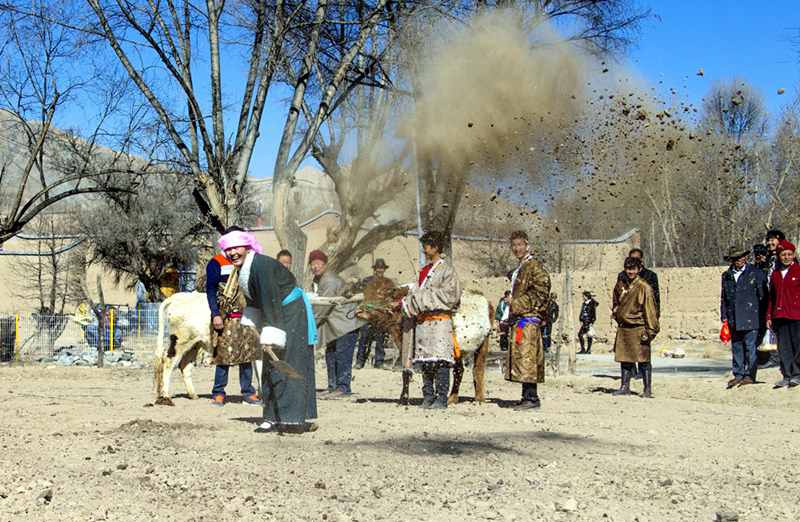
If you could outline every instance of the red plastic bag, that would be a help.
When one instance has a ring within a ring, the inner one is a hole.
[[[731,340],[731,334],[729,326],[727,320],[723,322],[723,324],[719,336],[724,345]]]

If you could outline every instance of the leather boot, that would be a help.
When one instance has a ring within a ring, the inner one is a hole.
[[[434,387],[435,371],[432,367],[432,363],[424,363],[422,371],[422,378],[423,384],[422,388],[423,396],[423,401],[419,408],[424,409],[429,409],[434,404],[435,400]]]
[[[643,384],[644,388],[641,397],[646,398],[652,398],[651,386],[652,382],[652,367],[651,363],[640,363],[640,367],[642,375]]]
[[[433,405],[432,404],[431,409],[446,409],[447,407],[448,394],[450,381],[450,368],[445,365],[441,365],[436,372],[436,382],[435,386],[437,398]]]
[[[632,372],[630,363],[621,363],[621,385],[620,389],[612,393],[613,397],[614,396],[630,395],[630,383]]]

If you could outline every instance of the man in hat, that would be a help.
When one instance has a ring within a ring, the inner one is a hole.
[[[351,388],[353,357],[361,323],[355,316],[355,304],[339,306],[330,306],[318,305],[313,307],[314,314],[319,332],[319,344],[325,348],[325,354],[328,378],[327,388],[319,395],[333,399],[348,396],[352,393]],[[322,297],[332,297],[344,295],[346,283],[339,275],[327,270],[328,258],[321,250],[313,250],[309,256],[309,265],[314,276],[311,282],[311,289],[314,295]]]
[[[779,263],[772,274],[770,282],[769,303],[766,316],[767,327],[777,334],[778,351],[780,359],[780,368],[783,379],[775,383],[775,387],[800,386],[800,365],[797,360],[800,355],[800,267],[795,260],[795,245],[784,239],[779,242],[775,249],[778,256]]]
[[[379,329],[368,322],[361,327],[359,337],[355,369],[359,370],[363,368],[369,355],[370,349],[373,341],[376,341],[375,352],[375,357],[373,365],[374,369],[384,369],[385,350],[384,345],[387,338],[387,333],[385,329]],[[378,257],[372,267],[373,271],[373,275],[362,280],[362,289],[370,282],[375,279],[385,278],[385,271],[389,268],[384,259]]]
[[[753,384],[756,378],[757,364],[757,345],[760,329],[764,326],[768,293],[767,282],[764,272],[745,261],[749,251],[739,246],[732,246],[724,259],[732,264],[722,275],[720,315],[723,323],[727,322],[731,333],[732,365],[733,378],[727,384],[728,388],[744,384]]]

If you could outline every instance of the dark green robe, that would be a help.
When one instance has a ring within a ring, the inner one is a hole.
[[[270,357],[265,354],[263,360],[262,397],[264,401],[264,420],[286,423],[300,423],[317,417],[313,345],[309,345],[307,314],[304,298],[300,297],[286,305],[281,304],[297,285],[292,273],[273,258],[252,253],[252,261],[248,260],[240,273],[240,285],[245,294],[248,308],[256,309],[258,313],[252,314],[246,309],[245,315],[257,319],[256,327],[261,333],[261,343],[274,338],[274,334],[281,331],[285,333],[285,345],[283,359],[303,376],[304,380],[290,379],[270,366]],[[270,379],[274,390],[274,398],[271,393]],[[276,402],[279,420],[276,416],[275,407]]]

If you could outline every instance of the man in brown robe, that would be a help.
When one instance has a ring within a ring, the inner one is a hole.
[[[513,409],[520,411],[541,407],[536,384],[544,382],[544,350],[541,326],[548,310],[550,286],[549,275],[541,262],[535,259],[531,253],[526,232],[519,230],[510,234],[510,244],[513,255],[521,262],[511,274],[511,295],[506,297],[509,331],[509,340],[505,380],[522,383],[522,399]]]
[[[613,317],[619,323],[614,347],[615,360],[621,364],[621,388],[612,395],[630,395],[630,382],[635,362],[639,364],[639,368],[642,374],[644,389],[640,397],[651,398],[652,371],[651,358],[651,343],[660,330],[658,310],[652,288],[640,275],[642,268],[641,260],[635,257],[627,257],[624,263],[627,281],[619,280],[614,289],[614,301],[619,303],[613,310]]]

